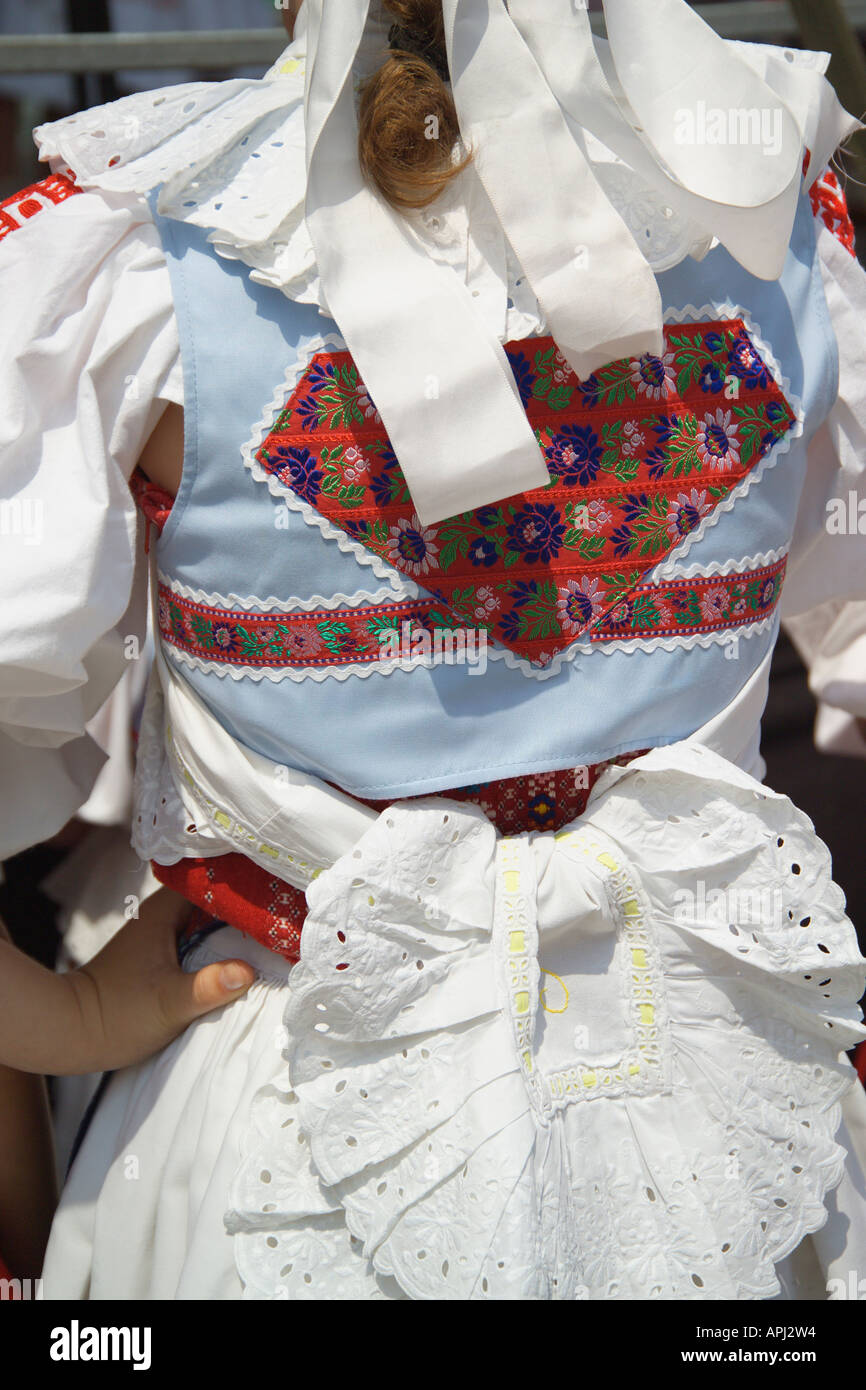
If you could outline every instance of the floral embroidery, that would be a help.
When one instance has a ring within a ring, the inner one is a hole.
[[[849,212],[845,193],[839,179],[831,167],[828,167],[810,187],[809,192],[813,213],[816,218],[820,217],[827,228],[852,255],[856,257],[855,240],[855,228]],[[804,178],[808,174],[811,156],[808,150],[804,160]]]
[[[23,225],[27,221],[44,209],[61,203],[69,197],[83,191],[73,182],[74,174],[71,178],[57,172],[0,201],[0,240]]]
[[[784,558],[769,566],[725,576],[676,578],[655,583],[641,583],[639,572],[619,571],[601,580],[587,575],[558,586],[552,580],[521,580],[513,587],[511,608],[502,622],[515,641],[526,639],[549,648],[552,635],[584,633],[591,643],[683,633],[731,632],[767,618],[780,598],[786,563]],[[361,608],[259,613],[204,605],[160,582],[158,598],[158,620],[161,639],[176,651],[203,663],[249,670],[307,669],[362,664],[393,658],[392,636],[402,639],[402,652],[411,651],[414,636],[423,630],[432,635],[454,631],[455,622],[444,606],[431,599],[397,601]],[[476,590],[475,622],[486,628],[498,612],[503,600],[489,584]]]
[[[263,470],[400,573],[420,581],[448,613],[452,625],[485,625],[491,638],[541,666],[593,627],[605,613],[619,607],[618,629],[625,619],[616,573],[625,564],[637,587],[653,567],[694,531],[791,430],[797,418],[741,318],[666,326],[664,353],[610,363],[580,383],[550,337],[505,346],[532,427],[551,470],[548,485],[427,527],[417,519],[399,463],[349,353],[333,350],[316,355],[254,457]]]
[[[387,546],[388,559],[397,567],[414,576],[425,575],[434,563],[439,548],[434,543],[436,532],[431,528],[423,528],[417,516],[413,515],[411,520],[401,519],[391,528]]]

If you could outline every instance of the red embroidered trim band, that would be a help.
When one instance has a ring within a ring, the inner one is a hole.
[[[164,643],[201,661],[258,669],[309,669],[428,655],[436,649],[416,635],[421,631],[440,636],[443,652],[459,651],[459,642],[445,637],[456,632],[449,611],[429,600],[400,601],[363,608],[261,614],[208,606],[176,593],[162,582],[159,587],[159,630]],[[585,639],[593,642],[735,631],[771,616],[780,598],[786,566],[784,558],[774,564],[740,573],[673,579],[654,584],[636,584],[631,573],[615,576],[623,596],[585,632]],[[591,586],[573,581],[563,591],[547,580],[525,584],[515,607],[518,622],[538,633],[580,631],[594,597]],[[478,627],[484,629],[498,598],[495,584],[479,591]]]
[[[44,209],[61,203],[69,197],[82,191],[71,179],[61,174],[52,174],[6,198],[0,204],[0,240],[19,228],[27,221]]]

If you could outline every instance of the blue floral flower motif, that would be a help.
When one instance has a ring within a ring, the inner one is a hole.
[[[237,653],[239,642],[237,634],[231,626],[225,623],[218,623],[213,625],[211,633],[215,647],[224,655],[231,655]]]
[[[347,533],[355,539],[365,542],[369,535],[369,523],[365,521],[349,520],[340,522]]]
[[[503,617],[499,625],[499,630],[503,641],[507,643],[513,643],[518,641],[521,636],[520,614],[516,611],[509,611]]]
[[[758,455],[762,458],[766,457],[778,442],[778,436],[772,431],[768,431],[762,436],[758,450]]]
[[[608,628],[618,629],[631,627],[634,613],[634,601],[625,599],[618,604],[606,615],[605,624]]]
[[[514,548],[521,552],[526,563],[548,562],[558,554],[562,546],[566,529],[558,509],[554,504],[530,504],[515,515],[508,529],[509,540]]]
[[[767,406],[767,416],[769,421],[774,424],[779,424],[787,418],[787,413],[783,404],[778,401],[770,401]]]
[[[540,587],[537,581],[533,580],[517,581],[511,591],[510,596],[512,604],[515,609],[520,609],[540,594]]]
[[[399,491],[399,480],[392,471],[381,473],[376,473],[371,480],[370,488],[377,504],[382,507],[390,505]]]
[[[501,521],[500,508],[494,505],[486,505],[476,510],[474,514],[478,525],[485,529],[496,525]]]
[[[511,368],[525,409],[532,398],[535,380],[534,374],[528,358],[521,352],[508,353]]]
[[[724,337],[718,333],[712,332],[706,335],[704,339],[705,345],[709,351],[714,353],[721,351],[724,347]]]
[[[594,408],[598,406],[600,394],[601,386],[596,373],[594,373],[584,381],[578,381],[578,390],[583,400],[583,405],[587,408]]]
[[[726,378],[720,366],[714,362],[708,362],[701,373],[700,380],[702,391],[706,394],[720,394],[725,388]]]
[[[761,587],[757,600],[759,608],[765,609],[771,606],[776,596],[776,584],[777,582],[775,578],[768,578]]]
[[[337,378],[337,371],[335,365],[329,362],[325,363],[314,361],[305,376],[305,383],[312,392],[317,393],[326,387],[332,386]]]
[[[676,414],[659,416],[651,426],[658,437],[659,444],[664,445],[668,444],[680,430],[682,426],[682,418]]]
[[[626,524],[615,529],[610,535],[609,540],[613,546],[614,554],[617,558],[627,558],[631,552],[633,541],[633,535],[631,530]]]
[[[555,435],[548,450],[548,456],[552,474],[568,487],[578,484],[585,487],[591,484],[600,470],[602,459],[602,449],[599,436],[588,426],[569,425]]]
[[[632,522],[638,519],[643,511],[650,506],[650,500],[647,494],[630,494],[625,499],[622,509],[626,521]]]
[[[664,477],[668,466],[669,460],[664,448],[660,444],[648,452],[645,462],[648,466],[650,480],[658,480]]]
[[[296,413],[303,429],[311,431],[319,428],[320,420],[320,414],[317,402],[314,396],[308,396],[303,399],[296,408]]]
[[[764,388],[770,385],[770,374],[745,332],[740,332],[733,341],[729,353],[729,360],[733,373],[741,379],[750,388]]]
[[[316,466],[318,461],[306,447],[299,448],[281,445],[275,451],[276,456],[268,460],[265,465],[266,469],[277,476],[299,496],[309,503],[314,504],[319,495],[324,475]]]
[[[491,567],[496,563],[498,556],[497,546],[492,541],[485,537],[479,537],[470,544],[467,552],[470,562],[476,566]]]

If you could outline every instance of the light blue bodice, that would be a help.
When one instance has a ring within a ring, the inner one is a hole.
[[[490,661],[483,675],[458,664],[318,678],[260,678],[180,661],[169,646],[167,656],[239,741],[281,763],[321,776],[358,795],[390,799],[527,773],[594,763],[622,752],[679,741],[726,708],[764,661],[778,633],[777,621],[739,641],[736,660],[722,643],[629,650],[623,642],[605,642],[567,662],[548,680],[501,660]],[[290,369],[311,339],[338,329],[314,307],[294,303],[273,288],[255,285],[243,264],[219,258],[198,229],[157,218],[172,278],[184,369],[186,445],[182,486],[158,546],[158,568],[167,581],[195,594],[241,597],[253,613],[259,601],[276,598],[285,605],[324,596],[370,594],[382,588],[381,579],[252,476],[241,457]],[[826,417],[837,392],[837,353],[821,281],[812,213],[804,192],[783,277],[772,284],[752,278],[719,246],[701,264],[690,259],[658,277],[665,309],[680,321],[746,314],[750,327],[780,367],[788,400],[803,413],[803,431],[769,457],[759,481],[694,544],[684,563],[710,569],[783,549],[790,543],[805,475],[807,443]]]

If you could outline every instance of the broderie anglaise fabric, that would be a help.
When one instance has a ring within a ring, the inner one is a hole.
[[[844,1154],[835,1141],[841,1097],[854,1075],[840,1054],[863,1034],[857,1006],[865,968],[824,848],[803,813],[704,748],[678,744],[604,774],[583,816],[561,835],[500,840],[482,816],[443,800],[387,810],[353,850],[313,884],[300,964],[291,977],[286,1017],[289,1075],[318,1193],[309,1215],[340,1206],[372,1276],[392,1277],[411,1298],[768,1298],[779,1292],[773,1266],[825,1221],[824,1197],[840,1178]],[[305,1230],[294,1177],[275,1182],[275,1163],[289,1151],[259,1098],[254,1107],[257,1132],[235,1186],[233,1204],[260,1227],[237,1248],[240,1272],[257,1296],[295,1297],[291,1269],[267,1288],[264,1259]]]

